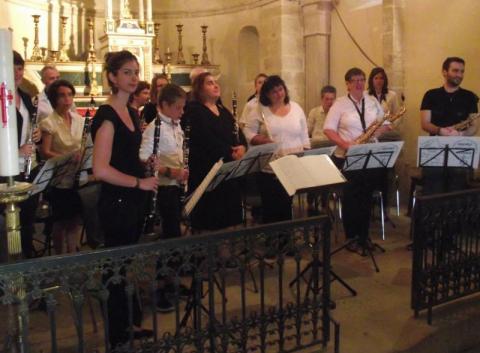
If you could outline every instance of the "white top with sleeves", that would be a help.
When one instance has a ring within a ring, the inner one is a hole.
[[[157,151],[157,155],[162,165],[171,168],[183,168],[183,146],[184,134],[180,125],[179,122],[173,122],[172,119],[159,112],[161,119],[160,136]],[[142,141],[139,154],[140,159],[145,161],[152,155],[154,142],[155,124],[156,118],[147,126],[142,136]],[[178,182],[174,179],[159,175],[159,182],[160,186],[178,185]]]
[[[307,121],[308,128],[309,134],[313,141],[323,141],[328,139],[323,132],[323,126],[326,116],[323,106],[319,105],[321,106],[314,107],[309,113]]]
[[[290,110],[288,114],[284,116],[278,116],[272,113],[268,107],[259,104],[257,109],[248,116],[244,130],[247,141],[251,141],[254,136],[261,134],[271,137],[274,142],[278,144],[278,148],[275,154],[275,159],[288,154],[298,153],[310,148],[306,118],[302,108],[296,103],[290,100]],[[263,121],[262,112],[265,119],[266,127]],[[272,170],[265,169],[267,172]],[[268,135],[265,129],[265,127],[268,131]]]
[[[385,100],[382,100],[380,103],[385,113],[390,112],[390,114],[394,114],[398,112],[399,108],[399,103],[397,93],[389,89],[387,94],[385,96]],[[371,96],[374,98],[378,100],[378,98],[374,96]]]
[[[355,103],[361,112],[362,106],[361,102],[353,103],[348,96],[342,96],[336,100],[328,113],[324,125],[324,130],[332,130],[338,133],[341,138],[346,141],[353,141],[364,133],[360,117],[355,105]],[[364,115],[366,127],[367,129],[375,121],[383,118],[384,113],[382,108],[377,100],[366,93],[365,92],[363,98],[365,101],[365,115]],[[338,147],[335,151],[335,156],[343,158],[346,151]]]

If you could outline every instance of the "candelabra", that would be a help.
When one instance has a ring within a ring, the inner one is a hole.
[[[42,61],[43,57],[42,59],[41,52],[39,46],[39,21],[40,15],[32,15],[34,22],[34,46],[32,50],[31,62],[32,61]]]
[[[94,26],[93,19],[88,17],[87,21],[89,33],[89,48],[87,61],[90,62],[95,62],[96,60],[96,56],[94,42]]]
[[[201,65],[210,65],[210,62],[208,58],[207,49],[207,43],[206,34],[208,26],[207,25],[203,25],[201,26],[203,37],[203,45],[202,49],[203,51],[202,56]]]
[[[58,61],[58,57],[59,51],[57,50],[49,50],[49,55],[47,61],[49,61],[53,63]]]
[[[60,40],[59,47],[59,52],[58,61],[63,62],[69,62],[70,60],[67,53],[66,29],[66,25],[68,17],[64,16],[60,16],[61,24]]]
[[[48,57],[47,59],[47,49],[46,47],[42,47],[40,48],[42,55],[41,53],[42,59],[42,61],[47,61]]]
[[[166,66],[166,70],[165,74],[167,75],[167,78],[170,84],[171,80],[171,65],[172,53],[169,48],[167,48],[167,52],[165,54],[165,58],[167,63]]]
[[[192,56],[193,60],[193,64],[196,65],[198,65],[198,62],[200,54],[196,53],[193,53]]]
[[[185,64],[185,61],[183,53],[182,36],[182,31],[183,25],[181,24],[177,24],[179,25],[176,25],[178,33],[178,42],[179,40],[178,49],[177,60],[177,64]]]
[[[154,26],[154,33],[155,37],[154,42],[154,61],[152,62],[162,64],[162,60],[160,52],[160,47],[159,49],[160,43],[160,38],[159,33],[161,24],[157,23],[155,23]]]
[[[26,60],[28,56],[27,55],[28,41],[30,40],[26,37],[22,37],[22,39],[24,47],[24,57]]]

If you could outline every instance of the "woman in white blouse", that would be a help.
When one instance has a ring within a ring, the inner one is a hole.
[[[43,136],[41,150],[42,156],[46,159],[62,156],[74,152],[73,160],[78,161],[80,157],[79,153],[85,119],[78,114],[71,111],[75,90],[72,84],[65,80],[58,80],[50,85],[47,94],[54,110],[52,114],[39,123]],[[49,196],[54,220],[53,235],[54,250],[60,255],[63,251],[63,244],[66,239],[66,253],[76,251],[78,244],[79,227],[81,208],[81,202],[77,191],[73,189],[73,178],[63,178],[58,185],[51,188]]]
[[[306,117],[301,107],[296,103],[290,100],[285,82],[278,76],[274,75],[268,77],[262,87],[260,93],[258,109],[251,112],[247,119],[244,129],[244,134],[251,145],[259,145],[273,142],[279,144],[276,154],[277,158],[287,154],[300,153],[310,148]],[[275,222],[292,219],[291,205],[292,199],[288,195],[279,181],[275,176],[270,168],[265,168],[260,174],[258,179],[262,203],[264,223]]]

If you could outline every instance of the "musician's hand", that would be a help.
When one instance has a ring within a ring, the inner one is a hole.
[[[156,192],[158,185],[158,179],[155,177],[147,177],[149,178],[145,178],[139,179],[139,188],[142,190],[147,191],[151,191],[155,190]]]
[[[31,156],[34,150],[33,149],[33,145],[28,143],[24,144],[25,145],[20,146],[19,151],[19,155],[23,157],[27,157]]]
[[[38,143],[40,141],[42,136],[41,131],[39,128],[35,128],[37,129],[34,129],[32,135],[32,139],[34,143]]]
[[[344,141],[341,143],[337,145],[342,149],[346,151],[348,151],[348,149],[352,146],[356,144],[354,141]]]
[[[183,169],[183,173],[182,177],[183,177],[181,181],[183,183],[187,183],[188,181],[189,173],[189,169]]]
[[[238,160],[242,158],[244,155],[246,151],[245,146],[241,145],[236,146],[232,147],[232,157],[234,160]]]
[[[444,127],[439,129],[439,133],[437,133],[441,136],[459,136],[460,134],[458,131],[451,127]]]
[[[77,152],[73,154],[72,159],[73,162],[75,163],[79,163],[81,160],[81,153],[82,152],[78,151]]]
[[[160,160],[154,156],[151,156],[149,159],[148,165],[154,170],[159,172],[160,174],[162,169],[163,171],[165,168],[162,164]]]

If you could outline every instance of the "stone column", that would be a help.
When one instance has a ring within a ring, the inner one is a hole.
[[[333,8],[332,0],[302,0],[301,2],[304,24],[305,56],[305,112],[307,115],[312,108],[320,104],[320,92],[322,87],[330,82],[330,48],[331,26],[331,12]]]

